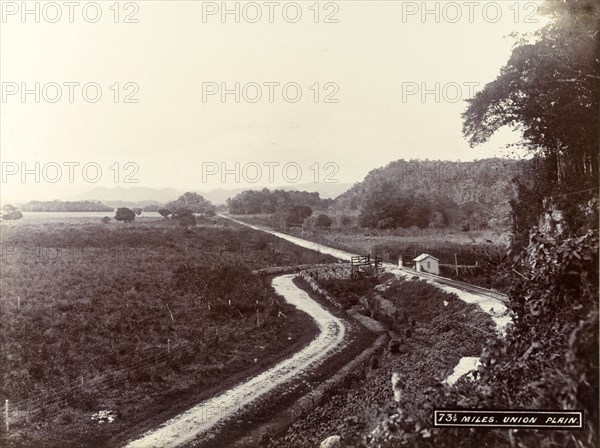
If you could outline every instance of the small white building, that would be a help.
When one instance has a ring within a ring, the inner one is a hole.
[[[413,260],[415,263],[415,269],[420,272],[425,272],[437,275],[439,275],[439,259],[428,254],[424,253]]]

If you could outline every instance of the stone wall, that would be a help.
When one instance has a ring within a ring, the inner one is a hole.
[[[336,266],[336,264],[301,264],[303,265],[283,266],[277,266],[260,269],[251,272],[255,275],[277,275],[290,274],[296,272],[310,270],[317,270],[322,269],[325,271],[329,270],[329,266]]]
[[[343,306],[332,296],[326,292],[323,288],[320,287],[315,279],[307,271],[303,271],[300,273],[300,277],[305,280],[313,291],[318,294],[333,305],[338,309],[342,310]]]
[[[308,275],[317,280],[342,279],[346,279],[350,278],[351,272],[351,268],[350,264],[346,263],[340,263],[336,264],[321,265],[314,268],[308,269],[306,271]]]

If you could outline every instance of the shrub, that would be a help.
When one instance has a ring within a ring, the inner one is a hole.
[[[191,227],[195,226],[197,221],[195,216],[190,209],[185,208],[181,208],[176,210],[173,214],[172,218],[178,221],[179,225],[189,230]]]
[[[136,213],[132,210],[128,208],[122,207],[117,209],[115,216],[115,220],[118,221],[129,222],[133,222],[135,219]]]
[[[22,218],[23,214],[17,209],[13,206],[8,204],[4,207],[4,213],[2,213],[1,218],[4,220],[17,220]]]
[[[170,210],[166,208],[160,208],[159,210],[158,208],[158,213],[165,218],[169,218],[167,217],[172,214],[171,210]]]
[[[308,206],[296,205],[291,207],[285,211],[285,221],[287,226],[301,225],[308,216],[309,218],[312,214],[312,209]]]
[[[346,215],[343,215],[340,220],[340,224],[343,226],[350,226],[352,223],[353,222],[351,217]]]
[[[319,214],[316,219],[315,224],[316,227],[324,229],[328,229],[330,228],[332,224],[332,220],[328,215],[324,214]]]

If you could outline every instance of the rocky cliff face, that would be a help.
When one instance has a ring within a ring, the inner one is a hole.
[[[544,213],[540,217],[538,221],[538,227],[541,232],[548,235],[552,234],[556,236],[561,235],[564,230],[564,217],[562,212],[556,206],[552,198],[544,199]]]

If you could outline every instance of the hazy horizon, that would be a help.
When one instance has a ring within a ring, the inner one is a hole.
[[[66,202],[90,200],[104,200],[108,202],[120,201],[127,202],[133,202],[154,201],[162,203],[177,199],[177,197],[186,192],[194,192],[205,195],[207,199],[216,194],[224,195],[221,193],[231,192],[233,196],[242,190],[267,188],[271,190],[279,189],[294,190],[326,192],[325,194],[321,194],[321,198],[334,198],[336,195],[326,194],[331,188],[324,187],[318,190],[317,186],[322,184],[313,183],[313,184],[286,185],[282,186],[248,187],[217,188],[204,190],[200,190],[192,188],[186,189],[177,189],[169,187],[159,188],[148,187],[142,185],[105,187],[101,186],[97,187],[93,187],[86,191],[77,193],[69,196],[44,199],[34,198],[30,198],[19,200],[2,199],[0,205],[10,204],[13,205],[22,204],[34,201],[61,201]],[[109,194],[113,194],[120,191],[131,192],[138,190],[150,190],[158,192],[171,192],[174,193],[166,198],[151,198],[136,200],[134,199],[130,200],[125,197],[121,199],[108,197],[104,198],[100,197],[97,190],[105,191]],[[351,187],[354,183],[337,183],[335,184],[327,184],[337,189],[343,188],[343,192]],[[217,204],[225,203],[223,200]]]
[[[223,16],[218,2],[121,2],[119,14],[103,3],[96,23],[91,11],[75,11],[70,24],[68,11],[54,24],[55,10],[41,8],[39,24],[33,16],[4,10],[0,39],[2,92],[0,138],[2,165],[2,202],[68,198],[98,187],[143,187],[199,191],[220,189],[289,187],[310,182],[352,184],[362,180],[368,172],[399,159],[466,161],[509,155],[506,145],[519,142],[520,134],[505,128],[483,146],[471,149],[463,137],[461,115],[470,96],[496,77],[508,58],[515,40],[509,33],[534,31],[544,22],[530,2],[520,8],[495,2],[453,2],[455,9],[437,1],[426,12],[422,2],[382,2],[348,1],[320,3],[318,12],[307,3],[281,2],[274,12],[233,1],[240,11]]]
[[[34,197],[14,200],[3,195],[0,199],[0,205],[11,204],[23,204],[33,201],[61,201],[65,202],[90,200],[94,201],[119,202],[135,202],[154,201],[162,203],[173,200],[187,191],[199,193],[205,195],[207,199],[213,201],[216,205],[225,203],[225,196],[233,196],[244,190],[261,190],[265,188],[272,190],[282,189],[315,192],[319,192],[322,199],[334,198],[348,190],[357,183],[363,182],[366,176],[353,182],[334,182],[290,183],[286,185],[251,185],[241,186],[234,184],[225,184],[216,188],[207,188],[203,190],[196,188],[151,187],[137,184],[122,185],[96,186],[90,185],[88,189],[78,192],[69,192],[67,196],[48,198],[38,198]],[[408,167],[412,161],[425,162],[429,168],[420,174],[425,176],[440,175],[445,172],[453,173],[455,163],[484,161],[489,159],[476,159],[472,161],[463,161],[410,159],[405,161]],[[142,190],[151,190],[164,196],[166,192],[172,193],[166,197],[154,197],[146,196],[142,199],[130,199],[126,196],[113,196],[118,192],[130,193]],[[390,161],[379,167],[374,168],[374,170],[385,168],[389,163],[401,161],[402,159]],[[470,174],[471,171],[455,171],[459,177]],[[514,161],[516,158],[495,157],[496,160]],[[407,166],[407,175],[417,175],[420,173],[412,173]],[[488,169],[496,170],[500,168],[495,164]],[[507,170],[507,175],[511,175],[512,170]],[[215,197],[224,198],[215,202]]]

